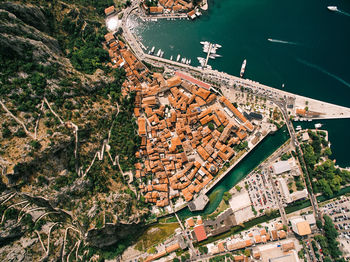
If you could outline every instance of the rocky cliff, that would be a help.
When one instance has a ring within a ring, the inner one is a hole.
[[[148,212],[147,206],[138,199],[137,185],[130,182],[123,172],[132,172],[134,151],[137,145],[132,136],[122,140],[123,134],[136,133],[129,129],[135,127],[132,116],[132,97],[124,98],[119,94],[124,75],[105,68],[104,63],[109,54],[102,48],[102,41],[105,30],[102,19],[96,10],[101,10],[100,2],[98,9],[86,1],[52,1],[0,2],[0,54],[2,62],[0,66],[0,165],[2,174],[0,184],[0,260],[32,261],[42,259],[52,260],[61,257],[65,259],[86,260],[97,254],[102,258],[105,252],[98,248],[108,248],[115,255],[121,252],[132,236],[142,231]],[[113,155],[105,148],[121,148],[128,139],[130,151]],[[124,129],[115,123],[127,118]],[[116,163],[119,156],[123,161],[119,167]]]

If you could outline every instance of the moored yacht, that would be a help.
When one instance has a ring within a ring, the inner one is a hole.
[[[244,61],[243,61],[240,73],[240,77],[243,77],[245,71],[246,65],[247,60],[245,58]]]
[[[180,55],[179,53],[176,60],[178,62],[179,61],[181,56]]]

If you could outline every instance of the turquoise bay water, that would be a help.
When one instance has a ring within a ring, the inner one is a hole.
[[[209,10],[203,14],[200,18],[193,21],[185,20],[147,22],[138,23],[134,30],[144,45],[150,48],[155,45],[157,51],[160,47],[165,53],[164,58],[176,57],[178,54],[192,60],[192,65],[199,65],[196,57],[203,56],[201,41],[208,41],[221,44],[222,48],[216,52],[224,57],[209,61],[214,69],[238,76],[243,59],[247,59],[247,64],[245,77],[278,88],[284,83],[286,91],[345,106],[350,107],[350,67],[349,63],[350,55],[350,16],[345,13],[350,13],[350,2],[345,0],[301,0],[289,1],[267,0],[209,0]],[[228,190],[246,175],[281,144],[287,139],[280,134],[266,138],[260,146],[249,155],[208,194],[216,198],[206,208],[203,213],[208,214],[214,211],[221,199],[224,192]],[[330,120],[322,121],[324,128],[328,130],[334,157],[340,166],[350,166],[348,151],[350,144],[348,137],[348,131],[350,127],[350,119],[345,120]],[[337,5],[342,12],[332,12],[327,9],[327,5]],[[188,210],[183,210],[181,215],[189,215]],[[312,128],[315,122],[305,124]],[[267,41],[268,38],[278,40],[273,42]]]
[[[192,60],[192,65],[199,65],[196,57],[204,55],[200,41],[210,41],[224,46],[217,51],[224,57],[209,61],[214,68],[238,76],[243,59],[247,59],[247,64],[245,77],[278,88],[284,83],[284,90],[344,106],[350,107],[350,67],[349,63],[350,55],[350,16],[339,12],[332,12],[327,9],[327,5],[337,5],[342,12],[350,13],[350,2],[345,0],[301,0],[289,1],[267,0],[209,0],[209,10],[203,14],[200,18],[193,21],[184,20],[148,22],[139,24],[135,30],[145,46],[160,48],[165,52],[164,58],[175,57],[179,54]],[[347,156],[347,151],[350,146],[350,141],[347,137],[347,131],[350,127],[350,120],[335,120],[328,123],[327,128],[330,132],[330,139],[333,145],[333,152],[338,164],[345,166],[350,166],[350,160]],[[269,42],[268,38],[274,39],[290,43]]]

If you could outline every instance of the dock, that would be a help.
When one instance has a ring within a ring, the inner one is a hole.
[[[205,63],[203,67],[203,68],[207,68],[207,63],[208,63],[211,52],[213,45],[212,43],[209,43],[209,47]]]

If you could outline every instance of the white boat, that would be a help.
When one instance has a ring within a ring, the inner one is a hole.
[[[337,6],[327,6],[328,10],[333,11],[338,11],[338,10]]]
[[[211,54],[211,56],[216,57],[222,57],[222,55],[216,54]]]
[[[283,82],[282,87],[283,89],[285,85],[285,84]]]
[[[155,50],[155,46],[154,45],[150,51],[150,54],[153,54]]]
[[[209,42],[207,41],[202,41],[200,43],[203,45],[207,45],[205,44],[209,45]]]
[[[214,59],[215,59],[215,56],[211,55],[209,55],[209,58]]]
[[[164,55],[164,51],[161,51],[160,57],[163,57]]]
[[[296,128],[297,131],[300,131],[302,128],[299,124]]]
[[[159,49],[156,55],[157,56],[159,57],[161,53],[161,49]]]
[[[172,57],[171,55],[170,60],[173,60],[173,56]]]
[[[245,58],[244,61],[243,61],[240,73],[240,77],[244,77],[243,76],[245,72],[246,64],[247,60]]]
[[[179,61],[181,56],[180,55],[179,53],[176,60],[178,62]]]
[[[322,126],[322,124],[321,123],[317,123],[314,125],[316,129],[323,127]]]
[[[216,49],[217,48],[221,48],[222,46],[219,44],[215,44]]]
[[[187,64],[191,64],[191,59],[189,59],[189,63]]]

